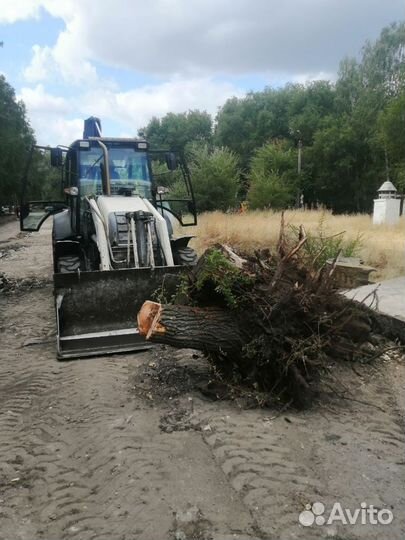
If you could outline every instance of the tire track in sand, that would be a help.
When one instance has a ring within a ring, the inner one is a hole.
[[[371,406],[339,402],[334,410],[297,413],[292,411],[271,421],[265,411],[243,411],[227,406],[223,415],[200,413],[209,429],[203,430],[205,440],[233,487],[251,511],[261,530],[275,538],[324,538],[326,534],[350,534],[351,539],[381,539],[380,527],[359,524],[349,529],[340,527],[302,527],[297,518],[306,505],[320,500],[330,510],[335,502],[340,502],[344,508],[358,508],[363,501],[376,507],[391,509],[396,517],[393,524],[384,528],[384,534],[392,540],[402,540],[405,536],[405,525],[402,519],[405,502],[404,491],[398,498],[398,486],[405,484],[404,450],[405,442],[403,412],[399,409],[392,391],[389,375],[396,367],[388,364],[375,379],[368,382],[364,395],[358,395],[359,399],[370,400]]]
[[[53,342],[20,348],[21,344],[34,338],[47,341],[53,325],[52,295],[48,289],[29,292],[28,298],[14,296],[6,298],[8,319],[2,329],[7,358],[1,358],[0,367],[2,408],[0,412],[0,540],[65,539],[122,538],[129,539],[170,538],[174,529],[174,517],[178,511],[187,511],[188,505],[196,505],[203,510],[204,517],[196,526],[201,536],[215,534],[215,539],[226,538],[227,533],[248,539],[252,535],[250,515],[223,481],[199,433],[162,434],[159,429],[160,410],[137,400],[130,384],[129,370],[141,362],[141,356],[118,356],[62,363],[56,362]],[[38,316],[36,325],[32,324],[36,312],[44,313],[47,308],[47,315]]]

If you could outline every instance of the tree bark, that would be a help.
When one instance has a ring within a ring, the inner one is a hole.
[[[148,340],[166,344],[181,348],[192,348],[204,351],[240,352],[243,343],[237,321],[229,312],[218,308],[201,308],[189,306],[161,304],[146,300],[138,314],[138,326],[140,334]]]

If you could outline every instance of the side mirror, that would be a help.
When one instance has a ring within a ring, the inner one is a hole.
[[[158,186],[157,189],[157,194],[159,195],[163,195],[170,192],[170,189],[167,187],[162,186]]]
[[[57,147],[50,149],[50,158],[51,166],[56,167],[58,167],[62,166],[63,162],[63,158],[62,149]]]
[[[169,170],[172,171],[176,170],[178,166],[178,163],[177,158],[175,153],[171,152],[167,152],[165,155],[165,158],[166,164]]]

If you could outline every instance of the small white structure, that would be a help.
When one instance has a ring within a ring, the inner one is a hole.
[[[397,190],[391,181],[385,181],[378,190],[379,198],[374,200],[373,224],[383,224],[394,225],[399,222],[400,212],[400,200],[397,196]]]

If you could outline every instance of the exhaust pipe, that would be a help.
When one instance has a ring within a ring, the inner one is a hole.
[[[98,144],[99,144],[103,151],[104,157],[104,170],[102,175],[103,177],[103,193],[108,196],[111,195],[111,186],[109,166],[109,159],[107,146],[102,142],[98,139]]]

